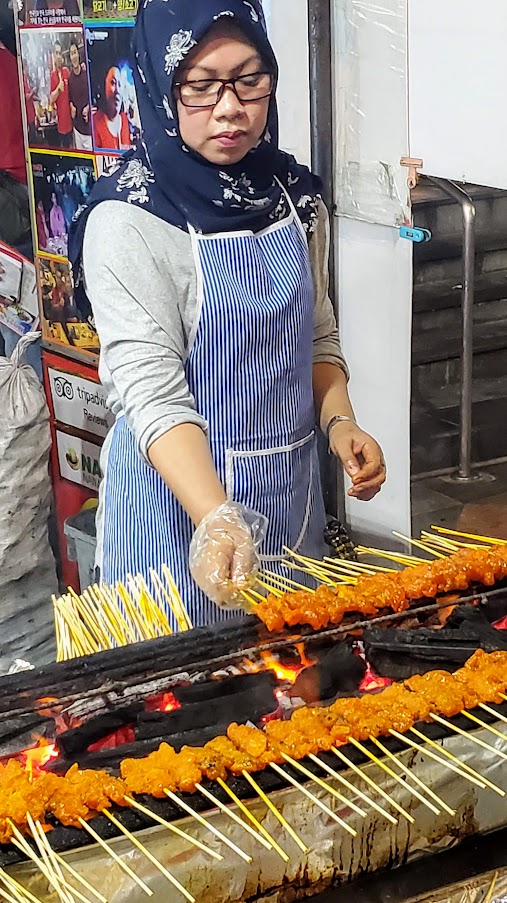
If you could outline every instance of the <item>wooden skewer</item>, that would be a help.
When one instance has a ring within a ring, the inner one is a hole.
[[[258,575],[255,577],[256,584],[267,590],[269,594],[274,596],[278,598],[282,598],[286,592],[290,590],[286,589],[282,590],[281,589],[269,584]]]
[[[182,599],[170,570],[166,565],[163,565],[162,570],[169,587],[175,606],[179,619],[181,619],[181,623],[187,626],[182,626],[182,630],[192,629],[193,625],[187,610],[183,603]]]
[[[70,872],[70,874],[79,882],[94,896],[102,903],[108,903],[107,899],[101,894],[82,876],[62,857],[58,853],[54,852],[54,856],[58,863]]]
[[[195,898],[183,886],[159,861],[151,852],[148,848],[141,843],[131,832],[127,830],[115,816],[107,810],[103,810],[103,813],[113,824],[161,873],[190,903],[195,903]]]
[[[152,896],[153,892],[131,868],[121,858],[112,848],[109,844],[105,842],[95,830],[79,815],[78,820],[81,825],[99,845],[135,882],[148,896]]]
[[[392,531],[393,535],[397,538],[401,539],[414,546],[420,549],[437,558],[444,559],[448,557],[447,555],[441,552],[436,551],[426,544],[422,542],[411,537],[408,537],[396,531]]]
[[[430,716],[433,721],[436,721],[444,726],[448,729],[464,737],[479,746],[507,761],[507,753],[496,749],[486,742],[475,736],[471,733],[460,728],[454,725],[449,721],[434,713],[430,713]]]
[[[434,805],[425,799],[425,797],[417,790],[409,785],[395,772],[372,753],[367,750],[367,748],[353,737],[349,737],[349,742],[355,746],[368,758],[372,761],[386,773],[418,799],[431,810],[439,814]],[[407,812],[405,816],[411,823],[415,823],[415,818]]]
[[[244,590],[240,590],[240,595],[245,601],[251,609],[255,609],[256,605],[260,603],[248,592]]]
[[[0,892],[0,898],[7,901],[7,903],[26,903],[30,898],[24,895],[20,892],[7,883],[6,885],[14,896],[13,896],[1,887]]]
[[[378,573],[396,573],[396,569],[375,565],[363,564],[353,561],[339,559],[335,559],[325,556],[324,561],[328,563],[331,568],[333,566],[338,568],[345,564],[346,568],[351,570],[356,571],[360,574],[369,574],[374,575]]]
[[[498,871],[495,871],[489,889],[485,898],[484,903],[490,903],[496,884],[498,877]]]
[[[333,747],[332,752],[349,768],[355,773],[369,786],[373,789],[401,815],[405,817],[410,821],[413,817],[400,805],[382,788],[348,758],[339,748]]]
[[[257,841],[268,850],[272,850],[272,844],[264,837],[256,831],[225,804],[222,802],[213,794],[199,783],[196,783],[196,789],[216,807],[247,832]]]
[[[484,729],[507,742],[507,736],[503,733],[494,727],[489,725],[471,713],[465,710],[462,710],[461,714]]]
[[[61,896],[61,890],[53,870],[47,867],[45,859],[38,856],[11,820],[7,819],[14,836],[11,839],[11,843],[15,846],[28,858],[35,864],[54,889],[58,896]],[[74,889],[69,886],[70,890],[74,892]]]
[[[194,810],[183,800],[174,793],[166,788],[164,788],[164,792],[175,804],[189,815],[195,819],[235,852],[248,863],[252,863],[252,857],[247,854],[215,827],[212,822],[207,820],[199,813]]]
[[[289,823],[281,814],[269,798],[262,789],[248,772],[244,770],[241,775],[248,781],[252,788],[285,829],[290,836],[302,851],[305,855],[308,851],[308,848],[297,834]]]
[[[247,807],[219,776],[217,782],[254,826],[260,834],[262,834],[269,843],[272,848],[276,851],[283,861],[288,862],[290,857],[287,854]]]
[[[439,752],[441,756],[417,742],[409,737],[392,728],[388,731],[392,736],[399,740],[411,749],[416,749],[421,755],[426,756],[441,765],[455,772],[460,778],[464,778],[484,790],[486,785],[478,773],[471,774],[467,774],[464,766],[457,757],[450,753],[448,757],[450,761],[446,762],[443,757],[447,751],[432,740],[431,740],[415,728],[410,730],[426,744],[427,743]]]
[[[306,796],[351,835],[357,837],[357,832],[352,828],[335,813],[324,803],[320,800],[303,785],[294,778],[275,763],[270,763],[270,767],[285,780],[286,780],[294,787]]]
[[[62,870],[60,861],[56,853],[52,848],[48,840],[40,822],[35,822],[35,828],[38,832],[41,843],[40,849],[45,848],[54,871],[58,878],[59,883],[65,888],[70,890],[70,895],[66,893],[66,898],[70,899],[70,903],[74,903],[74,897],[76,896],[82,901],[88,903],[88,898],[83,895],[80,891],[70,885],[66,880]],[[33,827],[31,827],[32,832],[33,834]],[[78,882],[80,880],[78,875]]]
[[[54,875],[53,886],[63,903],[74,903],[73,898],[66,889],[67,886],[60,867],[53,858],[53,852],[46,838],[43,830],[39,823],[35,824],[34,820],[28,812],[27,815],[27,823],[40,854],[45,863],[47,870]],[[78,892],[74,891],[78,897]],[[87,900],[83,896],[82,900]]]
[[[336,575],[333,580],[323,571],[316,573],[315,570],[308,568],[301,564],[296,564],[285,559],[284,563],[287,567],[299,572],[307,574],[317,582],[331,587],[335,587],[340,584],[354,585],[357,581],[353,578],[348,578]]]
[[[132,630],[131,626],[126,621],[114,595],[114,591],[105,585],[101,587],[94,585],[92,588],[94,594],[98,599],[110,630],[116,640],[118,646],[123,646],[137,641],[138,637]]]
[[[317,756],[313,754],[309,754],[309,758],[321,767],[331,776],[338,780],[346,787],[366,803],[376,810],[380,814],[393,824],[398,824],[398,820],[385,809],[369,797],[326,763]]]
[[[301,555],[291,550],[287,547],[283,547],[283,551],[292,556],[295,561],[302,562],[305,566],[301,570],[306,571],[320,579],[327,580],[327,575],[322,565],[322,562],[318,562],[314,559]]]
[[[441,808],[453,817],[457,813],[446,804],[444,800],[439,796],[429,787],[415,774],[395,755],[382,743],[376,738],[370,735],[370,739],[381,751],[385,755],[398,766],[407,777],[415,782],[429,797],[435,801],[440,808],[436,814],[440,814]]]
[[[170,831],[190,843],[219,861],[223,861],[223,856],[198,840],[180,829],[137,801],[131,797],[125,795],[125,800],[132,806]]]
[[[461,776],[476,784],[483,789],[488,787],[502,797],[506,795],[505,791],[478,772],[466,763],[460,760],[443,745],[441,746],[434,741],[427,737],[414,727],[410,730],[415,736],[419,737],[422,741],[438,751],[437,752],[449,760],[448,767],[453,766],[452,770],[456,770],[456,766]]]
[[[267,581],[272,581],[277,583],[283,587],[285,586],[290,589],[302,590],[302,591],[314,594],[315,590],[286,576],[276,574],[269,572],[260,572],[262,577]]]
[[[158,636],[158,632],[155,628],[154,623],[147,596],[142,587],[140,587],[137,578],[129,574],[126,581],[127,585],[127,590],[135,607],[139,612],[139,619],[142,623],[144,633],[147,639],[153,639]]]
[[[428,559],[391,552],[372,547],[356,546],[356,551],[361,554],[367,554],[376,557],[384,558],[393,561],[406,567],[414,567],[421,563],[428,563]]]
[[[42,903],[42,901],[22,885],[2,868],[0,868],[0,879],[8,886],[10,886],[12,890],[16,889],[22,896],[31,901],[31,903]],[[107,903],[104,897],[103,903]]]
[[[469,539],[476,540],[489,545],[504,545],[506,541],[504,540],[492,537],[458,531],[448,528],[435,525],[431,525],[431,529],[443,534],[464,537]]]
[[[496,711],[486,704],[480,702],[479,707],[480,707],[500,721],[507,724],[507,717],[501,713]]]
[[[294,768],[300,771],[303,775],[336,798],[342,803],[362,817],[366,817],[366,812],[352,801],[345,797],[328,783],[316,776],[299,762],[286,754],[282,753],[283,759]]]
[[[8,883],[6,882],[7,888],[12,892],[13,896],[1,887],[0,890],[0,898],[7,901],[7,903],[26,903],[26,901],[31,899],[17,890]]]

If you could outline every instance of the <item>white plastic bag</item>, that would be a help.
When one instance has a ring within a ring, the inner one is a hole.
[[[37,665],[53,659],[53,630],[51,594],[57,591],[57,582],[54,562],[48,539],[48,520],[51,496],[51,487],[48,464],[50,444],[49,413],[42,387],[33,369],[22,363],[24,351],[38,337],[39,333],[29,333],[21,338],[9,359],[0,357],[0,671],[5,674],[15,658],[24,658]]]

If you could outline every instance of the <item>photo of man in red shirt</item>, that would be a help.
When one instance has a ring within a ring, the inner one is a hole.
[[[63,65],[63,57],[62,46],[59,41],[55,41],[53,48],[53,58],[55,69],[51,72],[50,87],[50,102],[55,106],[57,118],[57,130],[59,138],[60,147],[69,149],[72,145],[73,126],[70,107],[69,92],[69,71],[67,67]]]

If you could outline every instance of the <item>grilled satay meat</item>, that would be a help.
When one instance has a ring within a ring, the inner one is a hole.
[[[428,703],[430,708],[430,713],[440,714],[450,718],[462,711],[465,706],[463,686],[446,671],[433,671],[422,675],[417,675],[405,681],[404,686],[411,690]]]
[[[474,582],[490,586],[507,576],[507,543],[490,548],[461,549],[445,558],[426,562],[399,572],[388,574],[382,573],[360,576],[355,586],[319,587],[314,594],[303,591],[286,594],[280,597],[269,596],[256,606],[255,612],[271,631],[280,631],[286,626],[309,624],[316,630],[332,624],[339,624],[347,613],[358,612],[367,616],[376,614],[378,610],[389,607],[396,611],[406,610],[412,600],[425,597],[432,598],[441,593],[465,590]]]
[[[79,827],[78,817],[86,819],[94,816],[105,809],[110,808],[113,802],[120,805],[125,804],[124,798],[126,790],[124,783],[120,779],[112,777],[103,771],[86,770],[80,771],[77,765],[73,765],[66,775],[64,781],[59,781],[54,788],[48,803],[48,809],[63,825]]]
[[[201,780],[202,774],[196,763],[197,753],[201,751],[187,748],[178,754],[168,743],[162,743],[158,749],[142,759],[126,759],[121,762],[120,770],[126,786],[129,793],[149,794],[162,799],[165,795],[164,788],[173,791],[179,789],[191,792],[195,789],[195,784]]]

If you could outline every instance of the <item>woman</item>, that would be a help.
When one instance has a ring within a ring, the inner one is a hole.
[[[102,101],[102,108],[94,112],[93,120],[94,148],[121,151],[131,148],[130,129],[126,112],[122,109],[123,101],[121,90],[121,74],[119,69],[114,66],[107,71],[104,81],[104,95]]]
[[[67,232],[66,228],[65,219],[62,209],[58,202],[57,196],[55,190],[51,194],[51,198],[52,206],[50,210],[50,224],[51,236],[54,238],[60,238],[66,236]]]
[[[278,148],[276,101],[277,64],[267,38],[260,3],[240,0],[152,0],[140,9],[133,39],[138,67],[136,86],[143,133],[141,145],[122,162],[115,173],[99,180],[78,223],[71,253],[79,287],[83,275],[101,342],[100,374],[117,420],[103,452],[104,481],[99,516],[99,563],[106,584],[140,571],[149,580],[149,569],[169,565],[196,625],[225,616],[209,600],[225,607],[235,603],[257,562],[257,549],[272,570],[281,570],[284,546],[321,556],[325,521],[315,435],[316,413],[332,450],[343,462],[354,483],[348,494],[368,500],[378,491],[386,475],[379,445],[355,424],[347,392],[347,377],[327,288],[328,225],[317,178]]]

